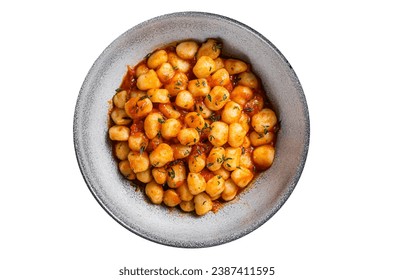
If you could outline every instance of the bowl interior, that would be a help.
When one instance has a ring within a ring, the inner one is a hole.
[[[301,86],[294,72],[282,54],[264,37],[252,29],[231,19],[218,15],[194,12],[185,12],[166,15],[142,23],[127,31],[106,48],[91,68],[81,88],[76,107],[74,121],[74,139],[76,154],[84,179],[95,197],[105,210],[117,221],[131,231],[143,237],[162,244],[180,247],[205,247],[225,243],[245,235],[265,223],[285,202],[293,190],[301,174],[307,154],[309,139],[309,121],[307,105]],[[252,71],[261,78],[268,97],[278,115],[280,122],[274,163],[270,169],[255,179],[252,185],[232,202],[227,203],[216,213],[210,213],[202,217],[195,216],[148,203],[143,193],[130,186],[130,183],[119,174],[116,163],[111,152],[111,146],[107,136],[108,122],[108,105],[126,70],[126,65],[135,65],[148,53],[157,48],[172,42],[188,39],[203,41],[208,38],[219,38],[224,44],[224,53],[244,60],[252,64]]]

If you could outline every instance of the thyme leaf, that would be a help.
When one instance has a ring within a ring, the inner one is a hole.
[[[237,76],[235,77],[234,77],[233,81],[234,85],[237,85],[238,83],[241,79],[241,77]]]
[[[141,96],[139,99],[139,101],[142,100],[146,99],[147,97],[148,99],[148,95],[143,95],[145,96]]]
[[[212,122],[219,121],[221,117],[222,116],[218,115],[213,114],[209,117]]]
[[[212,49],[215,53],[216,52],[222,49],[223,47],[223,45],[221,43],[215,42],[212,47]]]
[[[171,169],[167,171],[169,172],[167,172],[169,177],[173,179],[175,178],[175,171],[171,168]]]

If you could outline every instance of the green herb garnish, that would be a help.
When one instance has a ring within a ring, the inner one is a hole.
[[[223,47],[223,45],[221,43],[215,42],[212,47],[212,49],[215,53],[216,52],[222,49]]]
[[[167,172],[169,177],[173,179],[175,178],[175,171],[171,168],[171,169],[167,171],[169,172]]]

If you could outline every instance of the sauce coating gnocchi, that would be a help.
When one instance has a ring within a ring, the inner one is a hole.
[[[178,208],[187,213],[194,213],[199,216],[218,211],[221,205],[236,198],[238,194],[250,184],[258,173],[266,172],[275,160],[275,144],[280,121],[266,97],[260,80],[252,71],[252,65],[241,60],[223,55],[223,44],[219,40],[211,38],[203,42],[188,40],[171,44],[153,51],[134,67],[128,66],[120,86],[114,94],[109,115],[110,125],[108,135],[113,147],[114,157],[117,161],[120,174],[141,187],[152,204],[161,205],[171,208]]]

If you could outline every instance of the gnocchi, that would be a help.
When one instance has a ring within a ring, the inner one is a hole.
[[[152,69],[155,69],[160,66],[164,63],[168,61],[168,55],[166,51],[164,50],[159,50],[157,51],[156,51],[150,55],[147,61],[147,66]]]
[[[163,63],[156,71],[157,75],[159,79],[162,83],[166,83],[172,79],[175,74],[175,71],[173,67],[170,63]]]
[[[130,149],[127,142],[125,141],[118,141],[114,146],[115,154],[118,159],[122,161],[122,160],[126,160],[129,152],[130,152]]]
[[[148,96],[150,99],[152,103],[169,103],[170,101],[169,94],[168,90],[164,89],[151,89],[147,91]]]
[[[201,56],[197,61],[194,67],[193,66],[193,71],[194,75],[198,78],[206,78],[215,71],[215,61],[211,58],[207,56]]]
[[[163,200],[164,194],[163,188],[162,185],[155,182],[151,182],[146,185],[145,190],[146,195],[148,196],[152,203],[157,204],[161,204]]]
[[[222,56],[223,43],[216,39],[208,39],[204,42],[189,40],[171,44],[153,51],[134,67],[128,66],[121,84],[112,98],[112,107],[109,111],[110,124],[108,133],[120,174],[142,188],[148,199],[153,204],[179,208],[183,211],[201,216],[218,210],[221,204],[232,200],[253,181],[255,175],[271,167],[275,158],[275,144],[280,121],[266,97],[265,92],[259,79],[252,71],[252,66],[248,63],[236,58]]]
[[[196,42],[192,41],[186,41],[179,43],[176,47],[176,52],[178,56],[182,59],[193,59],[197,52],[199,48],[198,44]]]
[[[163,197],[163,201],[166,206],[173,207],[177,206],[181,201],[180,197],[178,195],[175,190],[171,189],[166,189],[168,190],[164,191]]]
[[[154,88],[160,88],[162,84],[159,79],[157,73],[152,69],[149,70],[149,71],[145,73],[140,75],[137,80],[137,85],[138,89],[142,90],[146,90]]]
[[[169,188],[171,188],[175,189],[182,185],[186,180],[186,169],[184,165],[179,163],[171,166],[167,169],[167,181],[166,181]]]

